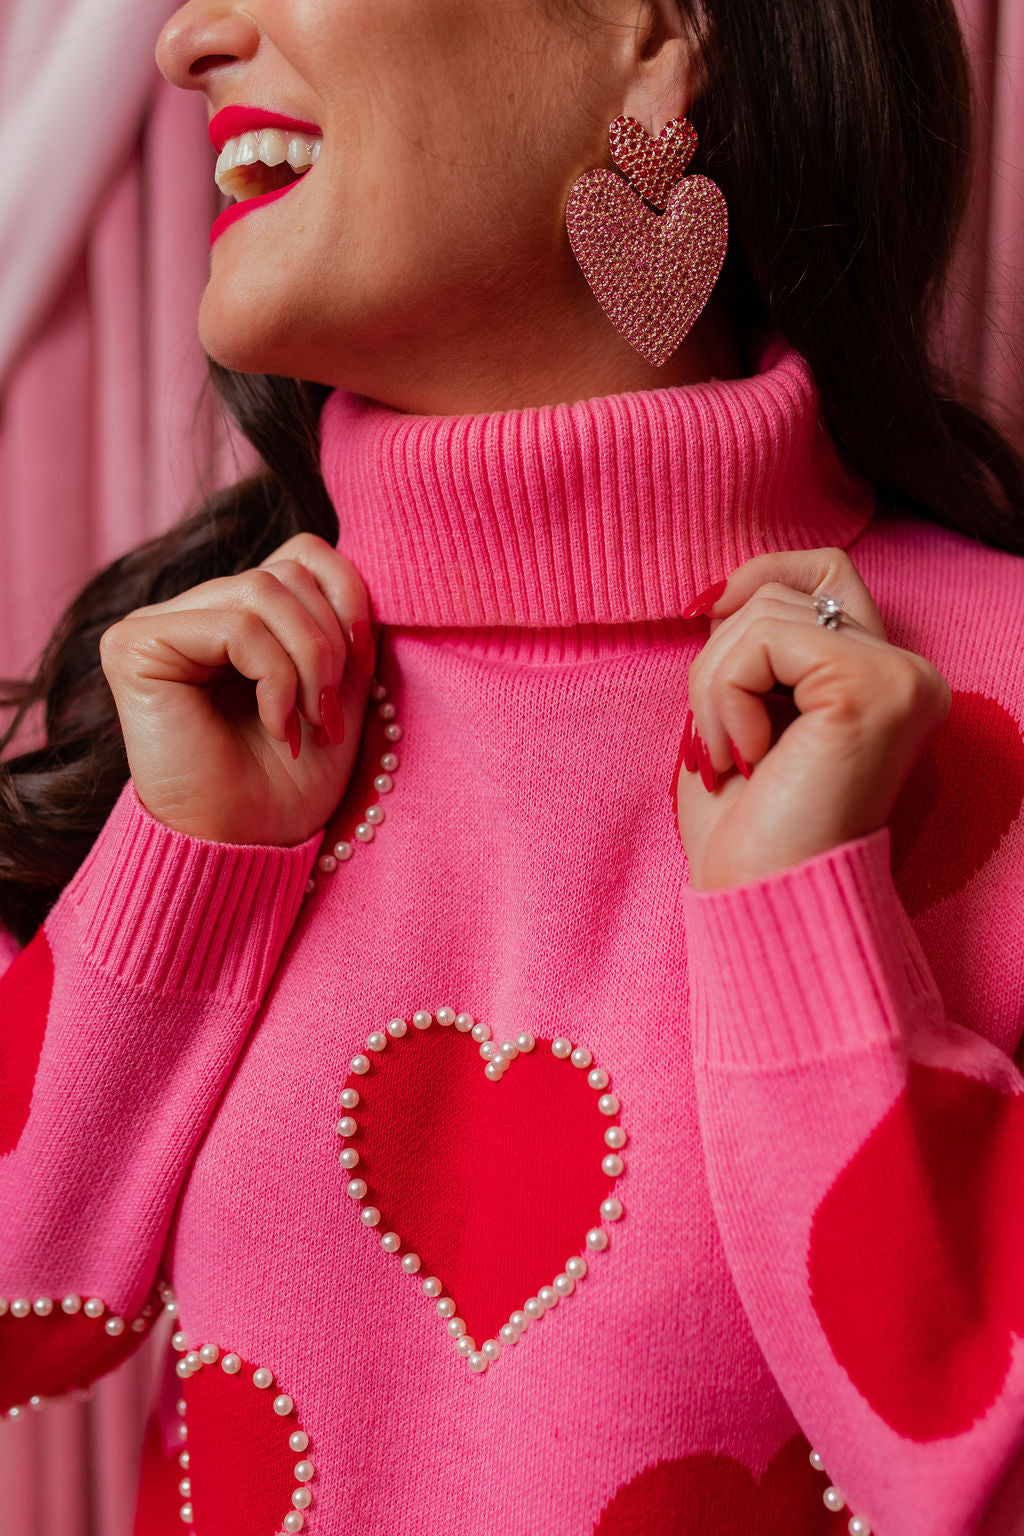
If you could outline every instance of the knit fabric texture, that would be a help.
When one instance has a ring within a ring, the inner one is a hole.
[[[334,818],[299,847],[216,844],[182,835],[150,816],[129,779],[95,844],[32,942],[9,959],[0,990],[0,1387],[5,1408],[82,1386],[136,1347],[168,1304],[179,1328],[148,1438],[137,1536],[191,1526],[205,1536],[377,1536],[384,1530],[428,1536],[783,1536],[1019,1536],[1024,1527],[1024,1079],[1018,1067],[1024,1023],[1024,561],[882,508],[832,447],[808,364],[779,337],[765,337],[750,377],[484,415],[419,417],[337,390],[322,415],[323,472],[341,519],[339,547],[362,572],[382,635],[356,772]],[[879,607],[890,642],[928,657],[951,683],[954,705],[903,788],[887,827],[769,876],[720,891],[692,889],[672,796],[691,663],[707,639],[707,622],[679,617],[695,595],[755,553],[824,547],[846,549]],[[530,1036],[494,1081],[470,1025],[488,1047]],[[318,863],[341,840],[352,852],[331,873]]]

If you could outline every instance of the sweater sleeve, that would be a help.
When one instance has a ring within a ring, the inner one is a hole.
[[[129,778],[93,847],[29,944],[20,950],[5,936],[0,988],[0,1411],[82,1387],[114,1366],[143,1339],[165,1303],[174,1305],[159,1269],[174,1204],[187,1167],[258,1010],[299,910],[322,833],[294,847],[221,844],[183,835],[160,822],[144,808]]]
[[[949,1019],[931,969],[891,877],[888,827],[782,871],[729,889],[683,892],[693,1011],[693,1047],[703,1144],[713,1205],[737,1289],[764,1357],[846,1509],[878,1536],[1014,1536],[1024,1529],[1024,1079],[1009,1055],[982,1035]]]

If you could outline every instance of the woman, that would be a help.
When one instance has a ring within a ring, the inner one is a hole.
[[[226,398],[273,469],[98,575],[72,606],[19,709],[47,699],[48,745],[3,764],[3,920],[23,947],[1,983],[7,1036],[0,1374],[12,1409],[95,1378],[144,1338],[163,1305],[177,1318],[170,1382],[151,1437],[139,1530],[484,1533],[836,1532],[942,1536],[1018,1531],[1024,1518],[1022,1311],[1021,958],[1024,480],[997,429],[947,391],[927,344],[965,194],[967,88],[959,32],[946,0],[736,0],[507,6],[455,0],[354,7],[285,0],[190,0],[160,35],[158,61],[170,81],[206,93],[221,186],[243,199],[217,219],[199,330]]]

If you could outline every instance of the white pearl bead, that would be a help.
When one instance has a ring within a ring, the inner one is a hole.
[[[412,1275],[418,1272],[421,1267],[421,1261],[418,1255],[412,1251],[404,1255],[401,1261],[401,1267],[406,1274]]]
[[[480,1044],[479,1052],[480,1056],[487,1062],[493,1060],[499,1053],[498,1046],[492,1041],[486,1040]]]
[[[186,1502],[180,1506],[180,1518],[185,1523],[191,1524],[193,1521],[193,1510],[190,1502]]]
[[[334,872],[337,866],[337,862],[334,856],[328,853],[321,856],[317,861],[319,869],[324,873],[330,874]]]
[[[626,1133],[621,1126],[616,1125],[608,1128],[604,1134],[604,1138],[606,1145],[613,1149],[618,1150],[625,1146],[627,1138]]]
[[[241,1368],[241,1359],[237,1354],[229,1353],[224,1355],[220,1362],[223,1372],[230,1375],[237,1374]]]
[[[24,1416],[24,1408],[20,1405],[15,1405],[6,1410],[6,1418],[9,1420],[18,1420]]]
[[[352,1147],[346,1147],[339,1155],[339,1163],[342,1168],[349,1170],[355,1167],[360,1162],[360,1156],[358,1151]]]
[[[603,1251],[608,1245],[608,1237],[603,1229],[595,1227],[589,1230],[586,1235],[586,1246],[592,1251]]]
[[[399,724],[392,722],[385,726],[384,735],[390,741],[395,742],[401,739],[403,734],[402,728]]]
[[[367,1042],[368,1049],[375,1052],[379,1052],[384,1050],[386,1046],[388,1037],[385,1032],[375,1031],[369,1035]]]
[[[501,1044],[500,1051],[501,1056],[508,1061],[514,1060],[519,1053],[517,1043],[512,1040],[507,1040]]]
[[[553,1286],[545,1286],[540,1288],[537,1294],[539,1300],[545,1308],[549,1310],[558,1305],[560,1298],[559,1293],[555,1290]]]
[[[284,1517],[282,1524],[285,1531],[291,1536],[303,1529],[304,1523],[304,1518],[301,1512],[297,1510],[293,1510]]]
[[[471,1371],[478,1373],[485,1371],[488,1366],[488,1361],[485,1355],[481,1352],[475,1352],[468,1357],[468,1364]]]
[[[523,1309],[512,1312],[509,1321],[512,1327],[516,1329],[517,1334],[521,1333],[526,1330],[531,1320]]]
[[[861,1517],[854,1516],[849,1520],[847,1528],[850,1536],[871,1536],[871,1531],[868,1522]]]
[[[15,1298],[10,1305],[10,1311],[13,1316],[17,1318],[22,1318],[30,1314],[32,1310],[32,1304],[28,1298]],[[97,1315],[90,1312],[90,1316]]]
[[[358,824],[355,828],[355,837],[362,842],[367,842],[372,841],[375,834],[373,825],[364,821]]]
[[[107,1319],[105,1323],[105,1330],[108,1335],[112,1337],[120,1336],[124,1332],[126,1324],[122,1318],[116,1316],[112,1316]]]
[[[501,1345],[499,1341],[495,1339],[486,1339],[482,1345],[480,1351],[488,1362],[493,1362],[499,1358],[501,1353]]]
[[[190,1451],[184,1450],[179,1453],[178,1460],[179,1466],[184,1470],[188,1470],[190,1463]]]
[[[82,1309],[82,1302],[80,1296],[70,1293],[63,1298],[61,1304],[62,1310],[65,1314],[72,1315],[76,1314]]]
[[[472,1028],[471,1034],[473,1039],[479,1044],[492,1040],[492,1031],[489,1025],[485,1023],[476,1023]]]
[[[360,1213],[360,1218],[363,1224],[369,1226],[375,1226],[379,1223],[381,1216],[379,1209],[373,1206],[363,1207]]]
[[[187,1411],[187,1404],[185,1398],[179,1398],[176,1403],[176,1410],[179,1416],[184,1416]]]
[[[191,1479],[186,1477],[180,1480],[178,1486],[179,1495],[184,1499],[190,1498],[191,1494]]]
[[[821,1453],[812,1448],[809,1455],[810,1464],[818,1471],[824,1471],[824,1462]]]
[[[215,1344],[207,1344],[202,1346],[199,1352],[201,1359],[205,1365],[211,1365],[216,1363],[219,1357],[219,1347]]]
[[[369,1071],[370,1063],[368,1058],[362,1054],[354,1056],[350,1063],[350,1070],[357,1075],[363,1075]]]
[[[339,1101],[342,1107],[350,1110],[356,1108],[359,1103],[359,1092],[353,1088],[346,1088],[339,1094]]]
[[[613,1093],[606,1093],[601,1096],[598,1101],[598,1107],[600,1112],[608,1117],[617,1114],[620,1108],[620,1102],[617,1096]]]
[[[337,1133],[343,1137],[350,1137],[355,1134],[357,1127],[357,1122],[351,1115],[345,1115],[337,1122]]]
[[[422,1289],[424,1294],[429,1298],[435,1298],[441,1295],[443,1288],[440,1280],[435,1276],[428,1276],[422,1280]]]
[[[366,821],[375,826],[381,824],[385,819],[385,810],[379,805],[375,804],[366,808],[365,815]]]
[[[518,1050],[522,1053],[530,1053],[535,1047],[536,1042],[534,1036],[528,1032],[524,1032],[516,1037],[516,1043]]]
[[[580,1069],[585,1069],[590,1067],[593,1059],[592,1054],[587,1048],[581,1046],[572,1051],[570,1059],[573,1065]]]
[[[451,1026],[455,1021],[455,1011],[449,1007],[445,1006],[437,1010],[435,1016],[438,1024],[447,1027]]]
[[[190,1372],[197,1373],[202,1367],[203,1363],[198,1351],[191,1350],[186,1353],[184,1362],[188,1368]]]
[[[623,1214],[623,1207],[620,1201],[613,1197],[608,1197],[602,1203],[600,1209],[602,1217],[608,1220],[613,1221],[619,1220]]]
[[[280,1416],[286,1416],[292,1413],[294,1406],[293,1399],[287,1394],[280,1394],[273,1400],[273,1409],[275,1413]]]
[[[33,1303],[33,1312],[38,1316],[43,1317],[48,1316],[52,1313],[54,1304],[52,1299],[48,1297],[39,1297]]]
[[[432,1021],[432,1015],[429,1011],[423,1010],[416,1010],[413,1015],[412,1020],[414,1027],[420,1030],[424,1030],[430,1028]]]
[[[572,1049],[571,1041],[563,1037],[559,1037],[552,1041],[552,1052],[556,1058],[563,1059],[567,1058],[571,1055]]]
[[[86,1315],[92,1318],[97,1318],[103,1315],[105,1310],[105,1306],[102,1300],[98,1298],[90,1298],[85,1304],[83,1309]]]
[[[476,1349],[476,1345],[475,1341],[471,1336],[463,1335],[458,1338],[455,1342],[456,1351],[461,1356],[465,1358],[474,1353]]]
[[[294,1476],[297,1482],[304,1483],[308,1482],[313,1478],[315,1471],[314,1463],[307,1459],[297,1463],[294,1468]]]
[[[524,1309],[527,1316],[531,1321],[535,1321],[541,1318],[545,1312],[544,1304],[540,1301],[538,1297],[531,1297],[525,1302]]]
[[[841,1510],[845,1507],[845,1499],[839,1490],[833,1486],[829,1486],[824,1492],[823,1497],[823,1501],[826,1507],[833,1512],[837,1512]]]
[[[302,1453],[308,1448],[309,1442],[309,1435],[304,1431],[300,1429],[292,1432],[289,1438],[289,1446],[292,1451],[296,1453]]]
[[[376,702],[387,697],[387,689],[385,685],[376,679],[371,686],[370,693],[372,697]]]
[[[34,1411],[40,1411],[46,1407],[48,1400],[36,1393],[29,1398],[28,1407]]]
[[[439,1316],[443,1318],[450,1318],[454,1317],[456,1310],[456,1305],[453,1299],[449,1297],[443,1296],[436,1302],[436,1310]]]
[[[303,1487],[294,1490],[291,1496],[292,1503],[296,1509],[303,1509],[308,1508],[312,1501],[312,1492],[307,1488]]]
[[[181,1352],[187,1350],[187,1341],[185,1333],[179,1329],[171,1336],[171,1347],[177,1351]]]
[[[0,1316],[6,1315],[9,1309],[9,1303],[7,1298],[0,1297]]]
[[[390,720],[394,719],[396,712],[396,706],[391,702],[380,704],[378,712],[381,719]]]
[[[263,1390],[269,1388],[273,1383],[274,1378],[272,1372],[266,1368],[258,1368],[253,1375],[253,1384],[259,1389]]]
[[[401,1038],[406,1035],[408,1027],[406,1020],[403,1018],[396,1018],[389,1021],[386,1027],[388,1033],[394,1038]]]
[[[618,1177],[623,1171],[625,1166],[622,1158],[616,1153],[609,1153],[602,1159],[602,1169],[605,1174],[610,1177]]]
[[[164,1311],[167,1316],[171,1318],[177,1318],[179,1310],[178,1304],[176,1300],[172,1298],[165,1302],[164,1307]]]
[[[400,766],[399,756],[391,751],[382,755],[380,759],[380,767],[391,774]]]
[[[192,1373],[186,1362],[185,1357],[177,1361],[175,1365],[175,1370],[178,1377],[183,1380],[187,1380],[191,1377]]]
[[[334,845],[332,851],[338,862],[346,862],[353,856],[354,850],[352,843],[346,840],[341,840]]]
[[[605,1068],[595,1067],[588,1072],[588,1083],[591,1088],[595,1090],[600,1091],[606,1088],[609,1080],[609,1076]]]
[[[519,1333],[516,1328],[509,1323],[502,1325],[499,1331],[499,1336],[502,1342],[507,1345],[513,1345],[518,1341]]]
[[[554,1290],[561,1296],[566,1296],[571,1295],[575,1288],[575,1281],[566,1273],[560,1273],[555,1278],[553,1284]]]
[[[381,1245],[385,1252],[390,1253],[397,1252],[401,1245],[401,1240],[398,1234],[392,1231],[384,1233],[381,1237]]]
[[[577,1282],[583,1279],[586,1275],[588,1271],[588,1267],[585,1258],[578,1256],[573,1256],[566,1262],[565,1269],[565,1273]]]
[[[392,791],[394,786],[394,782],[390,775],[383,773],[376,776],[373,781],[374,787],[379,793],[387,793]]]
[[[475,1021],[471,1013],[465,1012],[461,1012],[457,1014],[455,1021],[455,1028],[461,1032],[468,1032],[472,1030]]]
[[[485,1076],[490,1080],[495,1082],[501,1080],[504,1074],[502,1069],[495,1060],[491,1060],[486,1066],[484,1070]]]
[[[367,1186],[364,1180],[358,1178],[348,1182],[346,1186],[346,1193],[350,1198],[357,1199],[361,1199],[367,1194]]]
[[[466,1330],[466,1326],[464,1320],[459,1316],[455,1315],[450,1317],[446,1324],[446,1330],[450,1337],[454,1338],[458,1338],[465,1334]]]
[[[131,1326],[132,1332],[141,1333],[145,1332],[148,1325],[147,1320],[141,1316],[132,1321]]]

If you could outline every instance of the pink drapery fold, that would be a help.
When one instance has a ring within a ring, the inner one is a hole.
[[[126,8],[122,0],[0,0],[0,122],[27,147],[21,159],[29,165],[40,141],[26,132],[41,116],[17,110],[45,74],[41,60],[62,25],[85,47],[106,29],[108,47],[81,76],[105,85],[75,103],[84,131],[75,153],[47,164],[47,199],[39,200],[29,179],[6,177],[0,208],[0,377],[6,372],[0,422],[0,674],[19,675],[31,668],[62,609],[91,571],[170,525],[205,491],[249,469],[253,458],[230,437],[204,388],[205,367],[194,326],[207,269],[207,230],[217,207],[203,100],[154,81],[151,45],[172,3],[157,0]],[[1014,0],[960,0],[978,86],[978,178],[945,318],[943,350],[971,393],[995,407],[1003,424],[1024,444],[1024,303],[1024,9]],[[33,1536],[130,1536],[144,1417],[160,1362],[158,1349],[148,1345],[131,1363],[97,1385],[92,1402],[61,1404],[0,1428],[0,1522]],[[52,191],[63,161],[75,174],[64,178],[63,206]],[[50,222],[56,205],[66,214],[62,228]]]

